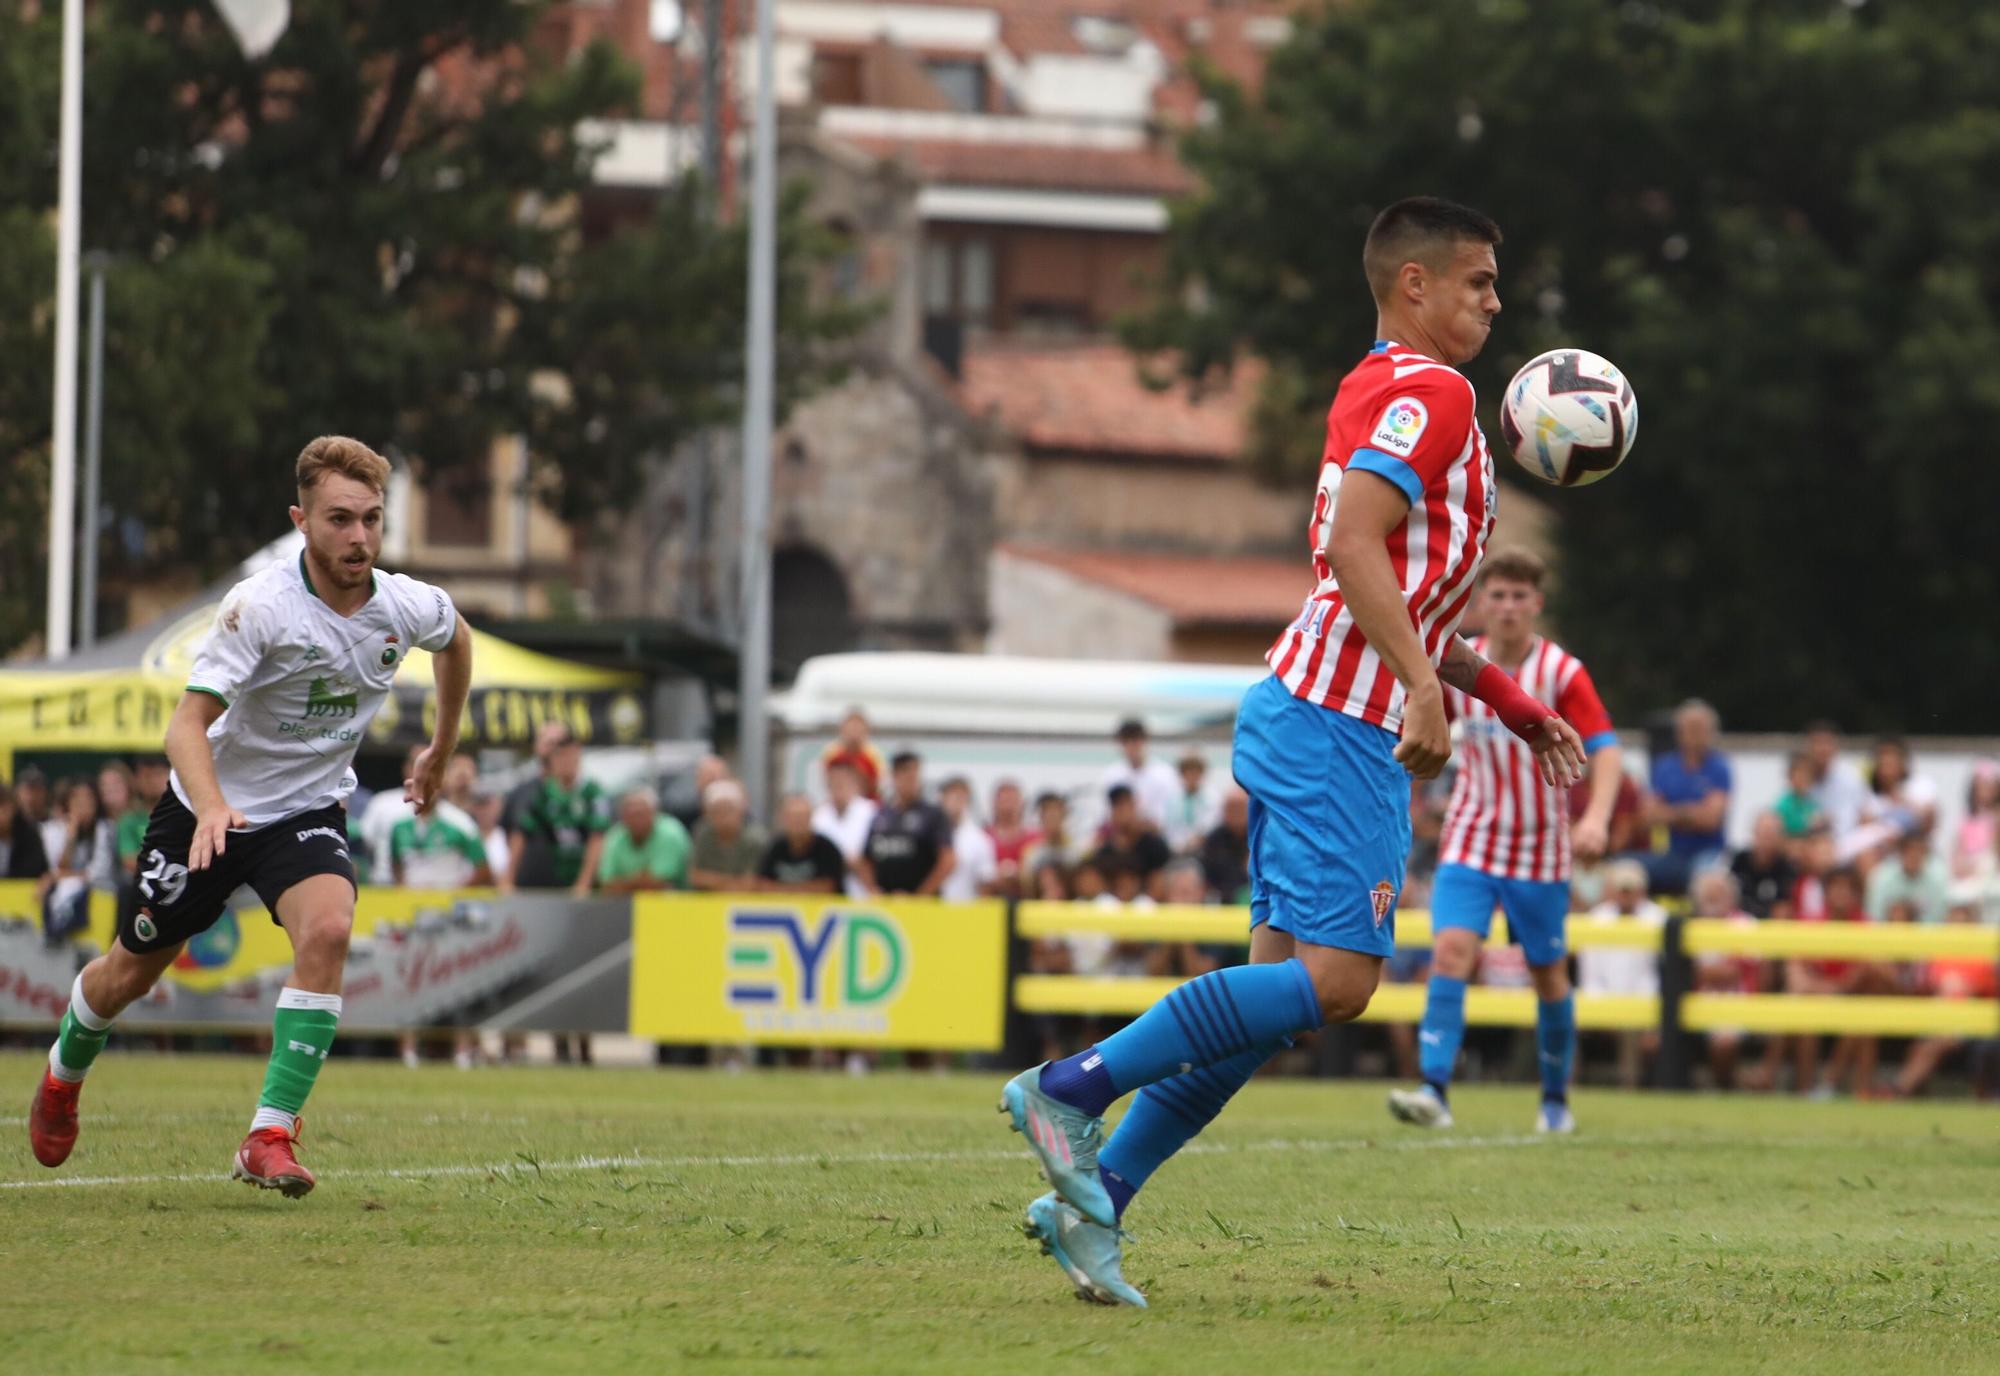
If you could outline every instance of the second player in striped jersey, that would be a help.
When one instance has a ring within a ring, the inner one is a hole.
[[[1623,760],[1609,717],[1581,660],[1536,633],[1546,569],[1538,557],[1515,549],[1489,558],[1478,575],[1478,605],[1485,631],[1470,647],[1514,679],[1526,694],[1559,714],[1577,731],[1589,756],[1589,802],[1572,828],[1567,791],[1546,783],[1531,752],[1483,701],[1447,686],[1446,707],[1456,722],[1458,774],[1447,811],[1432,899],[1434,957],[1420,1039],[1421,1087],[1391,1093],[1391,1111],[1417,1126],[1449,1127],[1448,1088],[1463,1037],[1465,991],[1496,908],[1505,910],[1511,934],[1524,952],[1538,996],[1537,1035],[1542,1094],[1537,1130],[1567,1133],[1575,1127],[1566,1099],[1575,1043],[1574,1002],[1567,974],[1565,928],[1572,852],[1588,860],[1603,853]]]

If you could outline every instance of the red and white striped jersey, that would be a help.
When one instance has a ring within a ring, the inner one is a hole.
[[[1537,771],[1532,750],[1501,722],[1491,706],[1448,685],[1443,689],[1447,712],[1454,722],[1456,777],[1440,841],[1440,863],[1463,864],[1499,878],[1565,882],[1570,876],[1570,818],[1567,790],[1543,783]],[[1615,741],[1611,721],[1582,662],[1546,639],[1535,637],[1515,678],[1525,693],[1555,710],[1576,729],[1589,753]],[[1477,652],[1487,653],[1484,636],[1470,642]]]
[[[1387,536],[1388,553],[1418,635],[1434,663],[1440,662],[1466,608],[1495,514],[1496,492],[1491,454],[1475,419],[1472,385],[1454,368],[1392,342],[1382,341],[1345,377],[1331,406],[1310,535],[1316,584],[1301,613],[1266,654],[1267,664],[1295,696],[1400,733],[1405,690],[1358,629],[1323,552],[1344,475],[1357,469],[1395,482],[1412,503],[1403,522]]]

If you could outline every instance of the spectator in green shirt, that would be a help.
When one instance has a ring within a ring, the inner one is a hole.
[[[720,779],[709,784],[702,795],[703,814],[693,836],[688,882],[691,889],[720,892],[756,889],[755,874],[768,842],[762,830],[747,823],[747,799],[742,785],[734,779]]]
[[[134,774],[122,761],[112,761],[101,769],[98,780],[98,792],[103,814],[114,826],[119,878],[135,876],[150,807],[141,805],[137,796]]]
[[[687,888],[691,838],[679,819],[660,813],[655,795],[648,789],[638,787],[624,794],[619,803],[619,820],[606,835],[596,874],[596,884],[600,892],[614,893]]]
[[[588,895],[591,876],[596,872],[606,832],[612,823],[610,801],[598,784],[581,776],[581,744],[565,727],[550,739],[541,778],[511,794],[507,825],[511,848],[509,872],[503,879],[502,892],[511,892],[515,888],[569,888],[577,897]]]

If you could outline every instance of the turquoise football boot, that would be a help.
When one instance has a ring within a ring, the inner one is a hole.
[[[1092,1222],[1107,1228],[1116,1228],[1116,1212],[1099,1176],[1097,1158],[1103,1134],[1103,1118],[1088,1115],[1043,1093],[1038,1086],[1043,1066],[1036,1066],[1011,1079],[1003,1089],[999,1110],[1009,1116],[1014,1130],[1022,1134],[1036,1153],[1044,1175],[1059,1194]]]
[[[1146,1309],[1147,1299],[1123,1278],[1121,1269],[1122,1231],[1096,1224],[1053,1192],[1029,1204],[1023,1226],[1024,1233],[1039,1242],[1042,1252],[1052,1257],[1068,1276],[1079,1298],[1106,1305],[1126,1305]]]

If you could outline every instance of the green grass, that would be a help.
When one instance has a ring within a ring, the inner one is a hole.
[[[310,1110],[303,1153],[322,1185],[302,1203],[222,1181],[261,1072],[253,1060],[107,1055],[91,1077],[79,1150],[60,1174],[33,1163],[18,1116],[0,1123],[0,1321],[8,1369],[34,1373],[319,1372],[1138,1372],[1941,1372],[1993,1370],[2000,1286],[2000,1114],[1968,1105],[1808,1104],[1770,1099],[1581,1094],[1582,1135],[1565,1142],[1529,1138],[1530,1091],[1467,1089],[1454,1097],[1457,1132],[1425,1137],[1387,1122],[1378,1084],[1260,1081],[1133,1206],[1127,1272],[1153,1299],[1150,1313],[1083,1306],[1015,1228],[1039,1178],[992,1108],[1000,1078],[491,1070],[330,1063]],[[9,1053],[0,1074],[26,1098],[38,1061]]]

